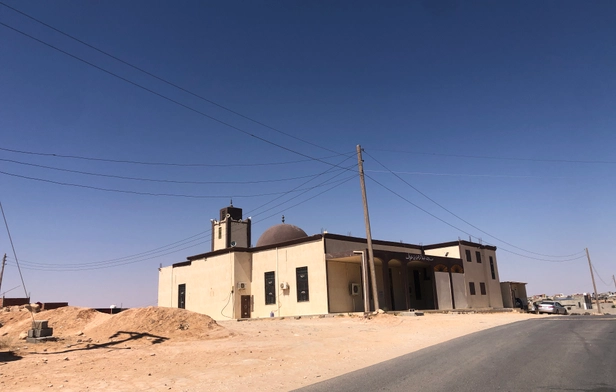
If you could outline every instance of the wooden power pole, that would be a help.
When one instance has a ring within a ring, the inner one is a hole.
[[[1,293],[2,282],[5,265],[7,257],[7,256],[5,253],[2,261],[2,265],[0,271],[0,291]]]
[[[380,310],[379,304],[377,286],[375,268],[373,249],[371,234],[368,206],[365,185],[362,154],[362,150],[360,145],[357,145],[357,152],[360,181],[363,203],[364,214],[366,230],[367,243],[368,249],[370,270],[373,296],[375,311]],[[368,295],[368,293],[364,293],[364,295]]]
[[[598,295],[595,282],[593,270],[590,257],[589,252],[587,248],[585,248],[586,253],[589,264],[590,271],[594,290],[595,300],[597,308],[597,313],[601,315],[601,310],[599,302]]]

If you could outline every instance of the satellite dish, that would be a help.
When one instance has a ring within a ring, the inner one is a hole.
[[[230,244],[231,247],[235,247],[236,245],[236,241],[231,241]]]

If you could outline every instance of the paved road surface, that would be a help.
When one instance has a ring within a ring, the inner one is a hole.
[[[545,318],[523,321],[472,334],[329,380],[299,390],[303,392],[328,391],[425,391],[573,391],[616,392],[616,316],[555,316]]]

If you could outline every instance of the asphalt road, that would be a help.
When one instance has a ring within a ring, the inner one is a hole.
[[[303,392],[326,391],[419,391],[423,392],[438,391],[575,391],[616,392],[616,316],[554,316],[514,323],[465,336],[329,380],[300,389]]]

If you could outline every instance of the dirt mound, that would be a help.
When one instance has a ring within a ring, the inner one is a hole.
[[[182,309],[157,307],[139,308],[129,309],[112,316],[106,321],[88,330],[86,335],[95,339],[123,339],[129,336],[151,338],[151,339],[162,338],[177,340],[202,339],[213,339],[230,336],[229,332],[224,328],[220,326],[209,316]]]
[[[53,328],[53,336],[64,339],[98,343],[110,340],[119,340],[128,339],[160,342],[168,339],[179,340],[202,340],[223,338],[232,335],[224,328],[220,326],[209,316],[181,309],[152,307],[129,309],[114,315],[104,314],[93,309],[69,306],[33,314],[35,320],[49,320],[49,327]],[[20,311],[16,312],[0,312],[0,337],[8,337],[16,341],[20,333],[28,331],[31,327],[32,318],[29,311]]]
[[[93,309],[69,306],[56,309],[38,312],[33,314],[34,320],[48,320],[48,325],[54,330],[53,335],[57,337],[64,337],[72,335],[105,321],[112,316],[98,312]],[[32,327],[32,317],[29,311],[12,311],[8,312],[0,312],[0,323],[4,325],[0,329],[0,336],[17,336],[22,332],[27,332]]]

